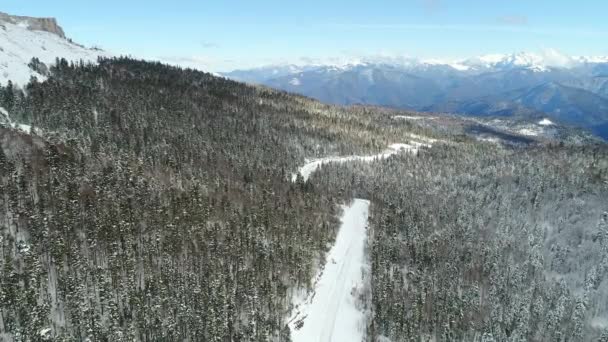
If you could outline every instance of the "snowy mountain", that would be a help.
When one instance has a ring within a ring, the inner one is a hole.
[[[23,85],[29,82],[30,78],[34,76],[40,80],[44,79],[49,66],[55,63],[56,58],[64,58],[71,61],[96,61],[99,56],[111,56],[107,52],[97,49],[86,48],[73,42],[65,37],[64,31],[53,18],[38,18],[15,16],[0,12],[0,84],[5,84],[10,80],[17,85]],[[35,56],[41,63],[30,63]]]
[[[245,79],[259,82],[302,72],[315,70],[320,71],[348,71],[362,67],[370,67],[382,65],[386,65],[412,72],[419,72],[431,69],[446,69],[467,74],[476,74],[484,72],[493,72],[517,69],[525,69],[538,72],[546,72],[555,69],[574,69],[584,67],[596,67],[600,65],[608,64],[608,56],[568,56],[554,50],[548,49],[539,53],[523,52],[508,54],[489,54],[463,59],[450,60],[442,59],[422,59],[410,57],[379,56],[321,61],[307,64],[277,64],[248,69],[240,69],[223,73],[224,76],[235,79]]]
[[[487,116],[514,116],[519,118],[534,117],[545,112],[550,119],[591,130],[606,138],[605,129],[608,119],[605,104],[608,99],[608,57],[593,57],[567,56],[553,50],[546,50],[538,53],[493,54],[455,61],[433,60],[423,60],[411,58],[371,58],[359,60],[355,63],[297,66],[274,66],[223,74],[234,79],[263,84],[279,89],[302,94],[326,102],[343,105],[364,104],[436,112],[447,112]]]

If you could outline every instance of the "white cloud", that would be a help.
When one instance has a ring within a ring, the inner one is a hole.
[[[564,54],[555,49],[551,48],[545,48],[540,51],[540,55],[546,66],[559,67],[569,67],[573,65],[574,61],[571,57]]]

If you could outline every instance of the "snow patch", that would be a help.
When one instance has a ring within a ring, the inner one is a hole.
[[[554,125],[554,123],[548,119],[547,118],[543,118],[540,122],[538,122],[539,125],[546,126]]]
[[[0,108],[0,114],[5,117],[1,121],[0,119],[0,124],[7,126],[11,128],[16,129],[25,133],[30,134],[34,133],[39,134],[41,133],[41,130],[30,125],[13,122],[8,112],[5,108],[1,107]]]
[[[291,330],[292,341],[301,342],[362,341],[365,334],[365,316],[356,306],[357,298],[352,294],[357,293],[356,289],[362,286],[362,270],[366,265],[364,249],[367,234],[366,232],[370,202],[362,199],[355,199],[351,205],[343,207],[344,211],[341,220],[341,225],[334,245],[326,256],[327,263],[317,276],[314,290],[304,299],[295,299],[295,310],[288,323]]]
[[[52,329],[50,328],[44,328],[39,331],[39,335],[43,340],[47,340],[52,337],[51,335]]]
[[[443,65],[448,66],[456,70],[461,71],[466,71],[470,69],[471,69],[471,67],[467,65],[463,64],[459,62],[447,61],[440,59],[425,59],[427,60],[422,60],[420,63],[428,65],[437,66],[441,66]]]
[[[518,133],[522,135],[531,136],[538,136],[543,133],[542,130],[535,128],[528,127],[526,128],[522,128],[518,130]]]
[[[446,142],[441,140],[426,137],[411,133],[407,135],[412,139],[422,141],[425,143],[414,142],[412,143],[418,146],[430,147],[430,145],[439,142]]]
[[[495,144],[499,144],[501,143],[501,139],[497,138],[498,137],[484,136],[478,136],[477,135],[476,140],[484,142],[494,143]]]
[[[394,118],[392,119],[410,120],[419,120],[430,119],[434,119],[434,117],[420,116],[413,116],[401,115],[397,115],[392,117]]]
[[[295,77],[289,81],[289,84],[293,86],[300,86],[301,84],[301,82],[299,78]]]
[[[473,68],[490,69],[506,70],[514,68],[521,68],[536,72],[545,72],[550,70],[550,68],[568,68],[573,66],[577,63],[572,57],[565,55],[554,49],[543,49],[537,53],[522,52],[511,54],[492,54],[471,58],[462,62],[463,64]]]
[[[608,328],[608,317],[604,316],[599,316],[592,319],[591,318],[590,325],[593,327],[597,329],[604,329]]]

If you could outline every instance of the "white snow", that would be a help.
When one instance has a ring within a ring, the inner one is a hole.
[[[554,49],[542,49],[536,53],[526,52],[522,52],[510,54],[491,54],[472,58],[462,61],[462,64],[475,68],[504,70],[514,68],[524,68],[536,72],[545,72],[550,70],[550,68],[569,68],[576,65],[576,60],[572,57],[565,55]]]
[[[299,78],[295,77],[289,81],[289,84],[293,86],[300,86],[301,84],[301,82]]]
[[[81,60],[95,62],[99,56],[111,56],[108,53],[97,49],[88,49],[72,43],[65,39],[55,34],[43,31],[36,31],[28,29],[26,25],[21,25],[4,22],[0,24],[0,84],[5,84],[10,80],[17,85],[24,85],[28,83],[31,76],[37,77],[40,81],[44,80],[44,76],[37,73],[30,69],[28,66],[33,56],[38,58],[49,67],[55,63],[56,57],[62,57],[70,61],[77,61]]]
[[[337,235],[335,243],[326,256],[326,263],[315,278],[314,290],[305,296],[294,296],[293,301],[295,307],[288,321],[293,342],[322,342],[343,341],[354,342],[363,341],[365,334],[365,315],[357,306],[357,295],[366,286],[362,271],[368,267],[364,254],[365,243],[367,236],[366,231],[370,201],[356,198],[350,206],[344,206],[340,229]],[[411,134],[409,136],[425,142],[413,141],[407,144],[397,143],[389,145],[388,149],[378,155],[364,156],[330,157],[310,161],[300,168],[299,172],[306,180],[320,165],[331,162],[362,161],[371,161],[384,158],[400,152],[416,152],[421,147],[430,147],[429,143],[438,140]],[[295,181],[298,174],[294,174],[291,179]]]
[[[351,161],[373,161],[379,159],[383,159],[400,152],[407,151],[415,153],[420,147],[430,147],[427,143],[412,142],[409,144],[393,144],[389,145],[388,149],[379,154],[367,156],[345,156],[327,157],[318,159],[308,160],[304,166],[300,167],[299,172],[305,181],[309,178],[312,173],[318,169],[321,165],[333,162],[337,162],[341,163]],[[298,173],[294,173],[292,176],[292,181],[296,181]],[[419,138],[424,138],[422,137],[416,136]],[[413,138],[416,137],[412,135]]]
[[[39,336],[44,339],[46,339],[50,337],[52,330],[51,328],[44,328],[39,331]]]
[[[24,124],[17,123],[12,121],[8,112],[5,108],[1,107],[0,108],[0,115],[4,116],[4,120],[0,120],[0,124],[2,124],[21,131],[25,133],[30,134],[33,132],[37,133],[35,134],[40,134],[41,130],[37,128],[32,128],[32,126]]]
[[[357,292],[356,289],[362,286],[362,270],[366,265],[364,249],[369,208],[369,201],[356,198],[350,206],[345,206],[341,221],[341,226],[334,245],[326,256],[327,263],[316,278],[315,289],[305,298],[297,302],[295,311],[289,322],[292,341],[297,342],[355,342],[362,341],[365,334],[364,314],[356,307],[357,299],[352,294]]]
[[[538,136],[538,135],[542,134],[542,130],[540,130],[535,128],[531,128],[527,127],[529,128],[522,128],[518,130],[518,133],[523,135],[530,136]]]
[[[574,56],[576,57],[572,57],[576,62],[584,64],[593,64],[608,63],[608,56]]]
[[[538,122],[539,125],[546,126],[554,125],[554,123],[548,119],[547,118],[543,118],[540,122]]]
[[[480,136],[479,136],[475,138],[477,139],[475,140],[486,142],[497,144],[500,144],[501,141],[502,140],[496,137]]]
[[[399,115],[395,115],[397,116],[393,116],[393,119],[412,120],[419,120],[430,119],[434,119],[434,117],[420,116],[415,116]]]
[[[598,316],[591,319],[590,324],[593,327],[597,329],[603,329],[601,330],[608,328],[608,317],[604,316]]]
[[[456,61],[448,61],[440,59],[425,59],[427,60],[423,60],[419,63],[423,64],[432,65],[439,65],[439,66],[443,65],[448,66],[456,70],[461,71],[466,71],[470,69],[471,67],[469,66]]]
[[[439,142],[445,143],[445,141],[426,137],[411,133],[407,135],[412,139],[418,140],[423,142],[425,143],[420,143],[415,141],[411,143],[418,147],[422,146],[425,147],[430,147],[430,145]]]

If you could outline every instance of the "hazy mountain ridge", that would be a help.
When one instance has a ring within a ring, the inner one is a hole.
[[[277,76],[263,72],[273,68],[255,69],[248,73],[243,70],[233,73],[224,73],[225,77],[239,77],[280,89],[298,93],[331,103],[344,105],[357,104],[368,104],[424,111],[445,112],[487,116],[509,116],[522,117],[544,113],[556,121],[593,130],[608,123],[608,114],[605,105],[608,94],[608,57],[576,57],[554,56],[546,58],[533,54],[520,53],[509,55],[496,55],[484,56],[456,62],[426,61],[411,59],[394,61],[372,60],[339,67],[333,65],[300,67],[296,72],[289,74],[284,72]],[[546,100],[551,95],[551,101]]]

